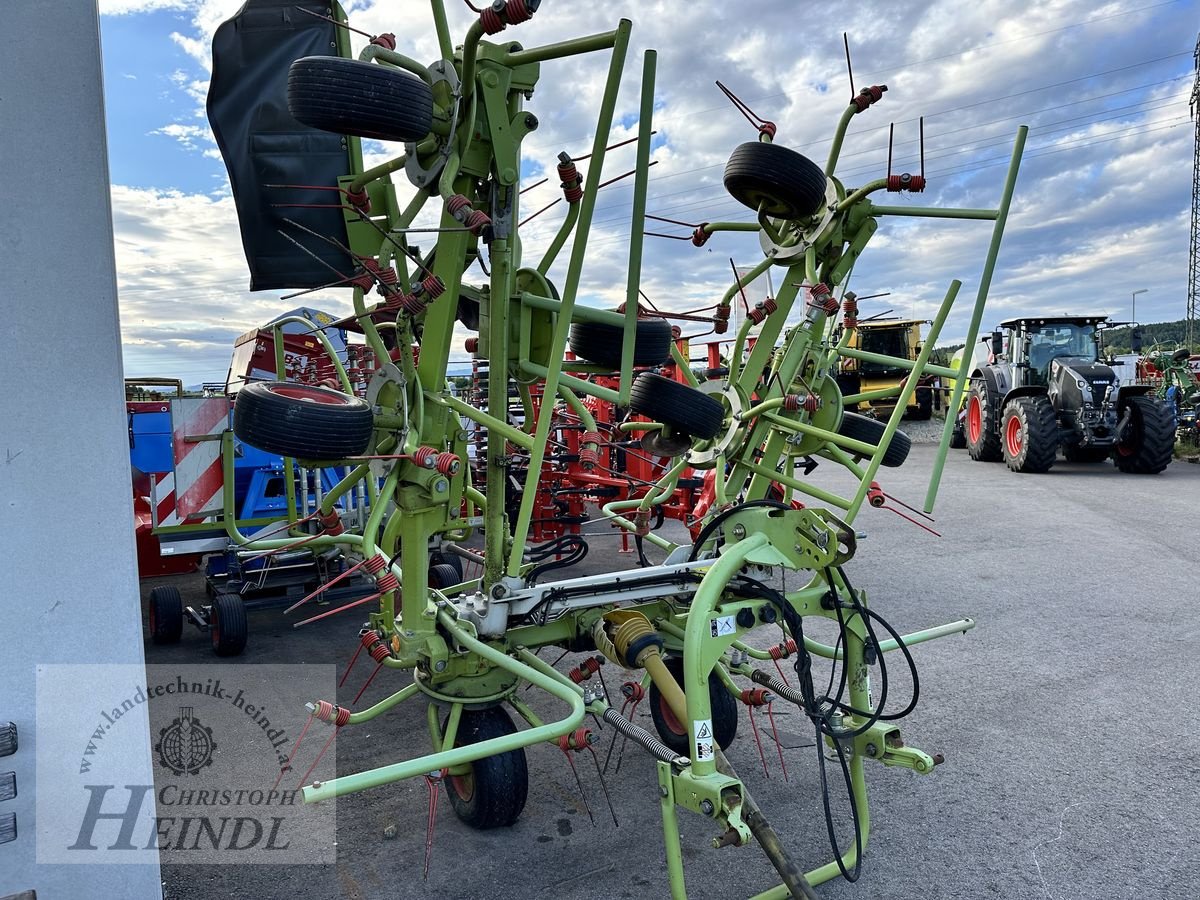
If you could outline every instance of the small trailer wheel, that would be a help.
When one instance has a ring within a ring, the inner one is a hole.
[[[625,329],[619,326],[602,322],[576,322],[571,325],[569,336],[569,348],[580,359],[613,369],[620,368]],[[666,320],[659,318],[637,319],[633,356],[633,366],[655,366],[666,362],[670,356],[672,340],[671,327]]]
[[[256,448],[283,456],[311,460],[331,460],[360,455],[369,447],[374,427],[373,413],[366,401],[333,389],[290,382],[261,382],[247,385],[238,392],[234,410],[233,431],[239,439]]]
[[[852,412],[844,412],[842,422],[838,429],[838,433],[846,437],[872,444],[878,444],[882,438],[886,428],[886,423]],[[904,463],[911,449],[911,439],[904,431],[896,430],[883,456],[882,465],[889,467],[899,467]]]
[[[798,153],[782,145],[754,141],[741,144],[734,149],[725,167],[723,181],[727,192],[743,205],[772,217],[791,220],[814,216],[824,205],[827,179],[820,166]]]
[[[738,701],[728,691],[715,672],[710,672],[708,680],[714,737],[718,746],[723,750],[728,748],[736,736],[738,724]],[[655,728],[660,738],[669,748],[683,756],[691,756],[691,737],[686,724],[680,723],[656,685],[652,681],[649,693],[650,709]],[[666,667],[679,685],[683,688],[683,661],[681,656],[672,656],[665,660]]]
[[[446,792],[457,817],[465,824],[476,829],[484,830],[515,824],[525,806],[529,784],[527,763],[524,749],[520,748],[469,762],[469,771],[460,775],[450,775],[444,780]],[[516,733],[516,728],[507,712],[500,706],[477,710],[464,709],[456,737],[455,747],[465,746]]]
[[[244,603],[239,595],[223,593],[217,595],[210,609],[209,620],[210,638],[214,652],[219,656],[233,656],[241,654],[247,642],[248,624]]]
[[[152,642],[159,645],[178,643],[181,639],[183,624],[183,603],[179,590],[171,585],[152,588],[149,599],[148,622]]]
[[[651,372],[644,372],[639,374],[632,387],[630,397],[630,409],[686,434],[702,439],[710,439],[720,433],[725,417],[725,408],[718,400],[696,389]]]

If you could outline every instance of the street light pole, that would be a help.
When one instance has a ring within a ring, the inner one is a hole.
[[[1136,296],[1140,294],[1148,292],[1148,289],[1143,288],[1143,289],[1134,290],[1132,293],[1131,308],[1131,320],[1136,324]]]

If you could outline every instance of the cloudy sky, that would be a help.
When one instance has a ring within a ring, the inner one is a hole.
[[[1145,323],[1183,318],[1186,305],[1194,125],[1189,116],[1198,7],[1187,0],[912,2],[813,3],[616,0],[544,0],[534,20],[504,33],[528,46],[609,29],[624,15],[635,23],[613,140],[635,134],[642,49],[659,50],[654,147],[647,211],[686,222],[753,218],[721,186],[729,151],[755,133],[713,85],[718,78],[779,129],[776,140],[824,163],[837,118],[849,97],[841,33],[849,32],[856,84],[887,83],[884,100],[853,121],[836,174],[851,187],[885,174],[889,124],[895,122],[894,170],[918,171],[918,116],[925,116],[926,193],[911,197],[913,205],[996,206],[1017,125],[1030,125],[1028,146],[984,326],[1021,312],[1101,312],[1127,320],[1135,289],[1137,318]],[[251,293],[227,176],[204,115],[213,30],[240,7],[240,0],[100,0],[113,206],[126,375],[182,377],[187,384],[224,379],[234,337],[298,304],[271,292]],[[974,297],[991,224],[885,218],[852,277],[859,294],[891,292],[863,309],[931,316],[952,277],[964,280],[963,298]],[[529,107],[542,124],[525,142],[524,177],[532,184],[560,151],[588,152],[608,58],[595,53],[589,58],[546,63]],[[648,238],[642,289],[659,307],[681,309],[714,303],[729,284],[729,258],[746,267],[762,257],[754,236],[720,234],[699,250],[687,242]],[[580,299],[602,305],[623,300],[632,179],[601,192]],[[401,52],[430,63],[437,53],[429,7],[418,0],[357,1],[347,5],[352,24],[368,33],[395,32]],[[522,231],[526,256],[537,259],[564,215],[561,202]],[[340,314],[350,309],[348,291],[309,296],[306,304]],[[461,0],[445,0],[453,32],[461,39],[474,15]],[[526,214],[561,196],[555,180],[523,195]],[[621,174],[634,164],[632,146],[609,155],[604,177]],[[967,328],[965,310],[947,323],[942,342],[961,338]],[[383,159],[401,148],[376,143],[367,150]]]

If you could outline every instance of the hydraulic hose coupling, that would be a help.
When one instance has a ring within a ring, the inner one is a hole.
[[[577,204],[583,198],[582,178],[569,154],[564,151],[559,154],[559,162],[557,170],[565,200],[570,204]]]
[[[600,463],[600,447],[604,441],[603,435],[595,431],[584,431],[581,437],[579,456],[580,463],[586,470],[592,470]]]
[[[778,308],[776,301],[772,298],[768,298],[764,301],[757,304],[747,313],[747,317],[756,325],[760,324],[771,314],[775,312]]]
[[[537,10],[540,4],[540,0],[494,0],[490,7],[486,7],[479,13],[479,21],[483,28],[485,34],[494,35],[505,29],[508,24],[517,25],[529,20]]]
[[[814,413],[821,408],[821,399],[818,395],[810,394],[789,394],[784,397],[782,408],[786,411],[797,412],[802,410],[810,413]]]
[[[730,307],[727,305],[718,305],[713,315],[713,329],[715,334],[722,334],[727,332],[729,323],[730,313]]]
[[[333,724],[339,728],[349,723],[351,714],[350,710],[333,704],[324,700],[318,700],[312,714],[316,718],[324,722]]]
[[[886,496],[883,491],[878,482],[872,482],[867,493],[867,499],[870,505],[877,508],[884,506],[886,500]]]
[[[455,194],[446,201],[446,212],[465,226],[472,234],[479,235],[484,227],[491,224],[491,219],[486,213],[472,208],[471,202],[465,195]]]
[[[808,307],[808,314],[811,319],[816,314],[832,315],[838,311],[839,305],[837,299],[833,297],[831,288],[826,284],[822,282],[811,287],[807,303]]]
[[[345,531],[345,527],[338,512],[335,510],[327,514],[322,514],[318,516],[318,521],[324,534],[330,536],[342,535]]]
[[[595,742],[595,736],[588,727],[580,727],[574,731],[561,736],[558,740],[558,746],[563,752],[574,751],[580,751],[587,748]]]
[[[882,94],[888,90],[887,85],[874,85],[867,87],[863,87],[859,93],[852,100],[853,105],[857,108],[857,112],[862,112],[875,103],[882,99]]]
[[[923,175],[913,175],[909,173],[890,174],[887,179],[887,191],[892,192],[899,192],[903,191],[916,192],[922,192],[926,185],[926,181]]]
[[[701,247],[705,245],[711,236],[711,232],[707,230],[709,223],[705,222],[696,227],[691,237],[691,241],[695,247]]]

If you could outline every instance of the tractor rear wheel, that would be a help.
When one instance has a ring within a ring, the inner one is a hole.
[[[726,165],[723,178],[724,186],[733,198],[751,209],[779,219],[799,219],[815,215],[824,205],[827,179],[820,166],[798,153],[782,145],[752,141],[735,147]]]
[[[314,56],[295,60],[288,71],[287,106],[292,116],[305,125],[329,132],[388,141],[407,142],[421,141],[432,129],[433,97],[429,85],[412,75],[389,66],[330,56]]]
[[[848,411],[843,413],[842,421],[837,432],[846,437],[872,444],[878,444],[883,437],[886,427],[884,422],[862,415]],[[889,467],[899,467],[904,463],[911,449],[911,440],[905,432],[896,430],[883,456],[882,465]]]
[[[970,457],[977,461],[1000,461],[1002,457],[999,434],[995,426],[995,421],[998,414],[997,400],[991,395],[983,379],[974,379],[968,394],[965,423],[966,444]]]
[[[1134,396],[1127,399],[1132,419],[1126,431],[1126,439],[1117,444],[1112,457],[1116,466],[1121,472],[1141,474],[1156,474],[1161,472],[1171,463],[1176,437],[1173,417],[1169,408],[1154,398],[1146,396]]]
[[[1056,458],[1058,443],[1057,417],[1048,399],[1041,396],[1016,398],[1006,405],[1002,420],[1002,449],[1004,460],[1012,471],[1023,473],[1043,473],[1051,468]]]
[[[620,368],[625,329],[605,322],[576,322],[571,325],[569,336],[569,348],[580,359],[613,369]],[[666,320],[659,318],[637,319],[633,356],[633,366],[658,366],[670,358],[672,339],[671,327]]]
[[[260,382],[245,386],[238,392],[235,404],[233,430],[239,439],[256,448],[283,456],[312,460],[334,460],[362,454],[369,446],[374,426],[373,413],[366,401],[333,389],[290,382]]]
[[[511,825],[517,821],[526,803],[529,783],[527,761],[523,747],[470,762],[467,773],[445,777],[445,789],[457,817],[466,825],[482,830]],[[484,709],[463,711],[455,742],[457,748],[516,733],[517,729],[506,711],[498,706]]]
[[[731,695],[715,672],[710,672],[708,680],[714,737],[716,743],[723,751],[735,740],[738,724],[738,701]],[[653,681],[650,686],[649,697],[652,719],[659,737],[670,749],[683,756],[691,756],[691,736],[686,724],[679,722],[673,711]],[[672,656],[665,659],[665,665],[679,686],[683,687],[683,661],[681,656]]]
[[[634,411],[688,435],[702,439],[710,439],[720,433],[725,417],[725,408],[718,400],[696,389],[651,372],[641,372],[632,386],[630,397],[630,408]]]

